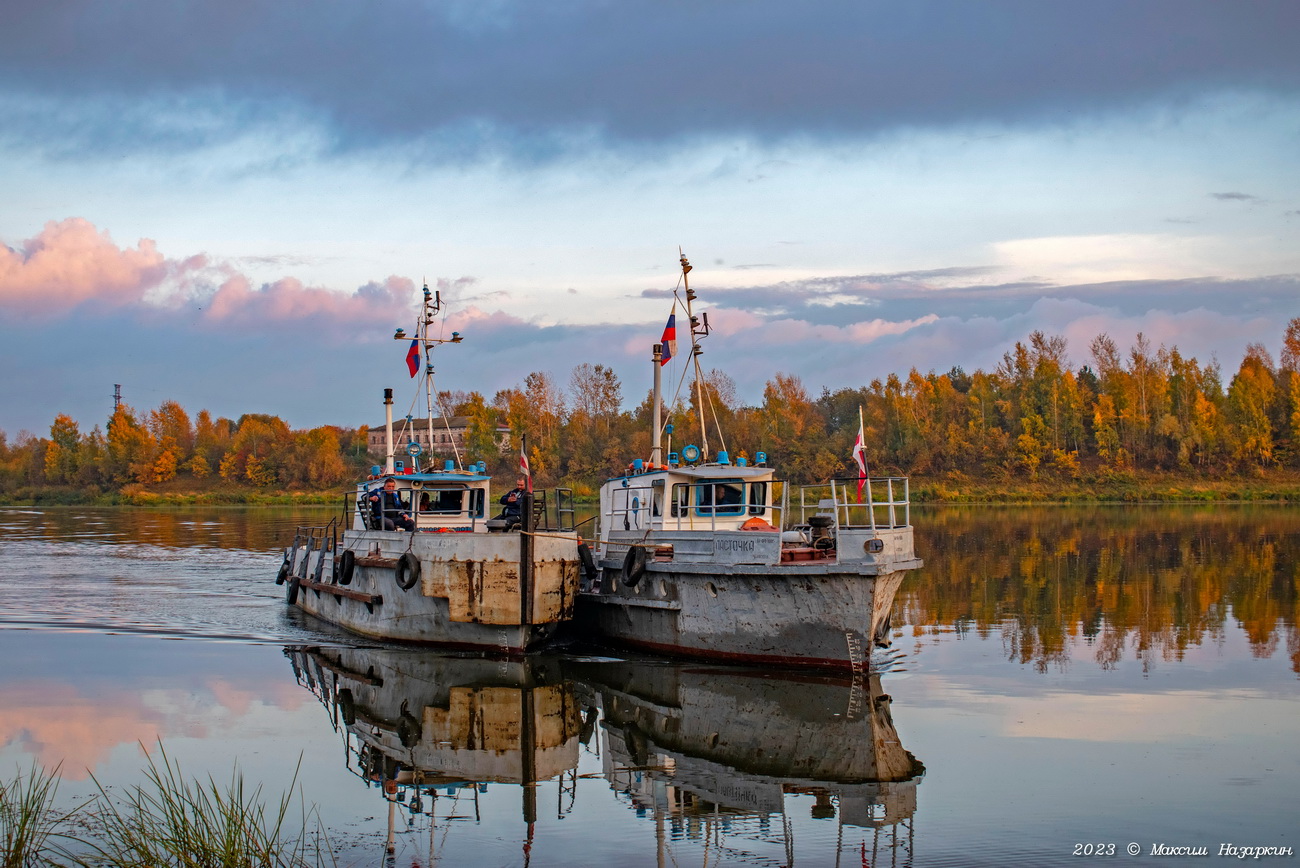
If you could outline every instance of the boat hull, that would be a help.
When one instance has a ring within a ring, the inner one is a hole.
[[[906,571],[921,564],[897,561],[888,572],[878,573],[876,566],[823,564],[771,565],[696,565],[650,562],[637,585],[630,587],[620,581],[620,569],[606,561],[597,588],[579,593],[575,621],[580,635],[661,654],[733,662],[866,672],[872,645],[887,645],[890,610]]]
[[[337,553],[306,549],[285,552],[291,567],[286,591],[293,605],[311,615],[366,638],[519,655],[548,641],[561,623],[572,618],[578,578],[576,541],[539,536],[534,538],[530,588],[521,588],[519,534],[412,534],[400,531],[350,531],[344,534]],[[405,590],[399,583],[399,561],[409,552],[419,564],[418,578]],[[343,584],[333,561],[350,550],[355,563],[350,583]]]

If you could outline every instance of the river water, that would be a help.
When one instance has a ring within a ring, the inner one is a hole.
[[[362,643],[288,609],[272,579],[292,527],[325,514],[308,509],[0,509],[0,776],[35,763],[61,775],[60,799],[71,804],[102,786],[129,786],[161,749],[189,775],[228,781],[236,768],[271,798],[297,791],[314,809],[340,865],[1062,865],[1090,861],[1169,865],[1221,862],[1225,846],[1300,847],[1300,512],[1283,506],[913,508],[923,569],[909,576],[895,605],[893,647],[874,660],[881,672],[864,682],[568,652],[525,663],[467,659]],[[1158,855],[1162,848],[1206,848],[1209,856]]]

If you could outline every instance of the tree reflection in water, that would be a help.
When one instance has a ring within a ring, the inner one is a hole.
[[[1065,663],[1082,639],[1103,668],[1113,668],[1130,652],[1148,672],[1160,660],[1179,660],[1192,647],[1222,639],[1229,630],[1243,629],[1255,657],[1272,657],[1284,644],[1294,672],[1300,673],[1300,636],[1296,628],[1300,585],[1300,514],[1286,506],[1217,504],[1205,506],[1131,506],[951,507],[914,509],[918,551],[925,553],[926,567],[907,578],[895,603],[894,624],[910,624],[916,636],[943,629],[974,630],[981,638],[1001,633],[1010,660],[1033,664],[1040,672]]]

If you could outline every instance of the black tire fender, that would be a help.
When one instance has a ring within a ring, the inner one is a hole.
[[[295,604],[298,596],[300,585],[299,577],[295,576],[288,581],[286,589],[286,602],[290,605]]]
[[[414,554],[408,551],[401,556],[395,568],[395,580],[398,587],[405,591],[412,589],[420,581],[420,563]]]
[[[281,565],[275,579],[275,583],[278,585],[283,585],[289,576],[290,570],[290,565],[287,557]]]
[[[590,547],[585,542],[578,545],[578,554],[582,572],[589,582],[594,582],[598,579],[599,575]]]
[[[350,689],[344,688],[338,692],[336,700],[341,720],[345,725],[350,725],[354,724],[356,719],[355,708],[355,701],[352,693]]]
[[[400,743],[407,748],[413,748],[419,744],[422,738],[422,723],[407,711],[403,710],[400,715],[397,726],[397,731]]]
[[[356,559],[355,552],[349,549],[345,549],[336,561],[337,571],[336,579],[338,584],[343,585],[350,585],[354,577]]]
[[[649,743],[646,735],[631,725],[624,729],[624,741],[634,765],[643,768],[649,766]]]
[[[644,575],[646,568],[646,551],[644,546],[634,545],[629,548],[624,560],[622,568],[622,582],[629,587],[635,587]]]

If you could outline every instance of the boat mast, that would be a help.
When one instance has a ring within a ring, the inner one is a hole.
[[[693,314],[692,303],[696,296],[693,290],[689,287],[688,274],[692,268],[687,258],[681,252],[679,248],[683,285],[685,292],[685,306],[690,328],[692,349],[691,354],[691,362],[694,367],[696,391],[697,409],[701,435],[701,459],[707,458],[709,452],[704,405],[703,382],[699,358],[702,353],[702,348],[699,343],[699,339],[708,335],[710,330],[706,313],[702,314],[703,322]]]
[[[437,315],[442,309],[440,291],[431,291],[426,280],[423,287],[423,301],[421,315],[417,329],[417,335],[425,361],[425,368],[423,373],[426,397],[427,428],[429,451],[433,452],[433,424],[436,395],[434,388],[434,367],[432,361],[431,351],[434,346],[444,343],[459,343],[462,339],[459,332],[453,332],[450,338],[431,337],[431,330]],[[463,469],[459,450],[453,436],[450,440],[458,469]]]
[[[657,343],[653,345],[652,356],[653,379],[652,402],[652,442],[650,460],[652,466],[664,463],[662,453],[661,383],[662,353],[663,345]]]

